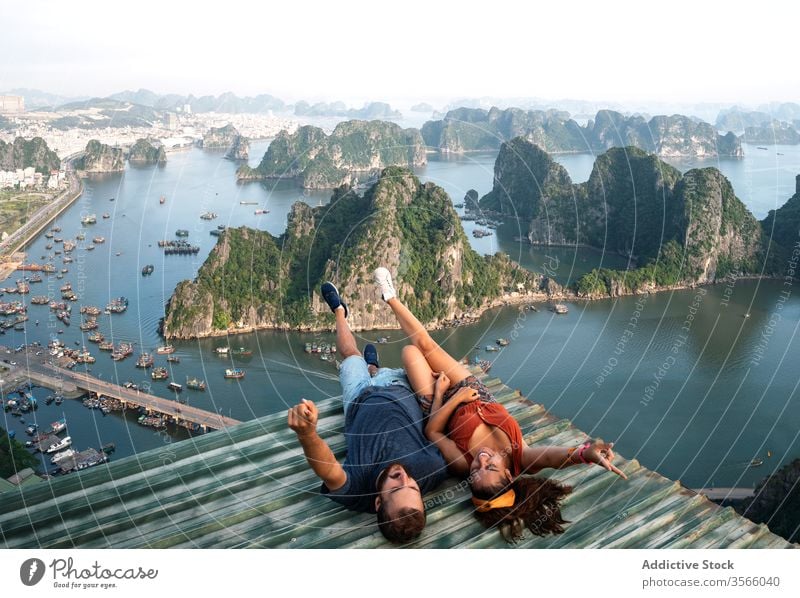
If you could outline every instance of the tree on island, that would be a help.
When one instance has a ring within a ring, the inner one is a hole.
[[[37,459],[26,450],[23,444],[9,437],[5,429],[0,428],[0,478],[5,479],[28,467],[35,469],[39,463]]]

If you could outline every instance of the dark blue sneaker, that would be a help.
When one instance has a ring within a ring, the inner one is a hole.
[[[373,365],[377,368],[380,368],[378,357],[378,353],[374,344],[369,344],[365,345],[363,353],[365,361],[369,365]]]
[[[345,318],[348,314],[347,306],[341,299],[337,288],[330,282],[326,282],[321,285],[321,293],[324,300],[334,313],[341,306],[344,310]]]

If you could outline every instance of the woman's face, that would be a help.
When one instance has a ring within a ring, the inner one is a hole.
[[[507,467],[506,461],[502,452],[496,451],[488,447],[481,447],[476,452],[472,463],[470,467],[470,484],[473,490],[483,491],[498,490],[507,484],[512,478],[511,473]]]

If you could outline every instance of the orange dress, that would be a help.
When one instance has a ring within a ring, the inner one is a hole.
[[[475,457],[469,452],[469,442],[476,428],[482,423],[499,428],[508,436],[511,446],[511,466],[512,475],[516,476],[522,473],[522,463],[523,443],[521,430],[519,425],[502,404],[477,400],[460,405],[452,415],[448,422],[446,432],[449,439],[453,440],[467,460],[471,464]]]

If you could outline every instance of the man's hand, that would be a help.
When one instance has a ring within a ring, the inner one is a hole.
[[[300,403],[288,411],[288,425],[297,435],[300,438],[308,437],[316,433],[316,428],[318,417],[318,410],[313,402],[303,398]]]

